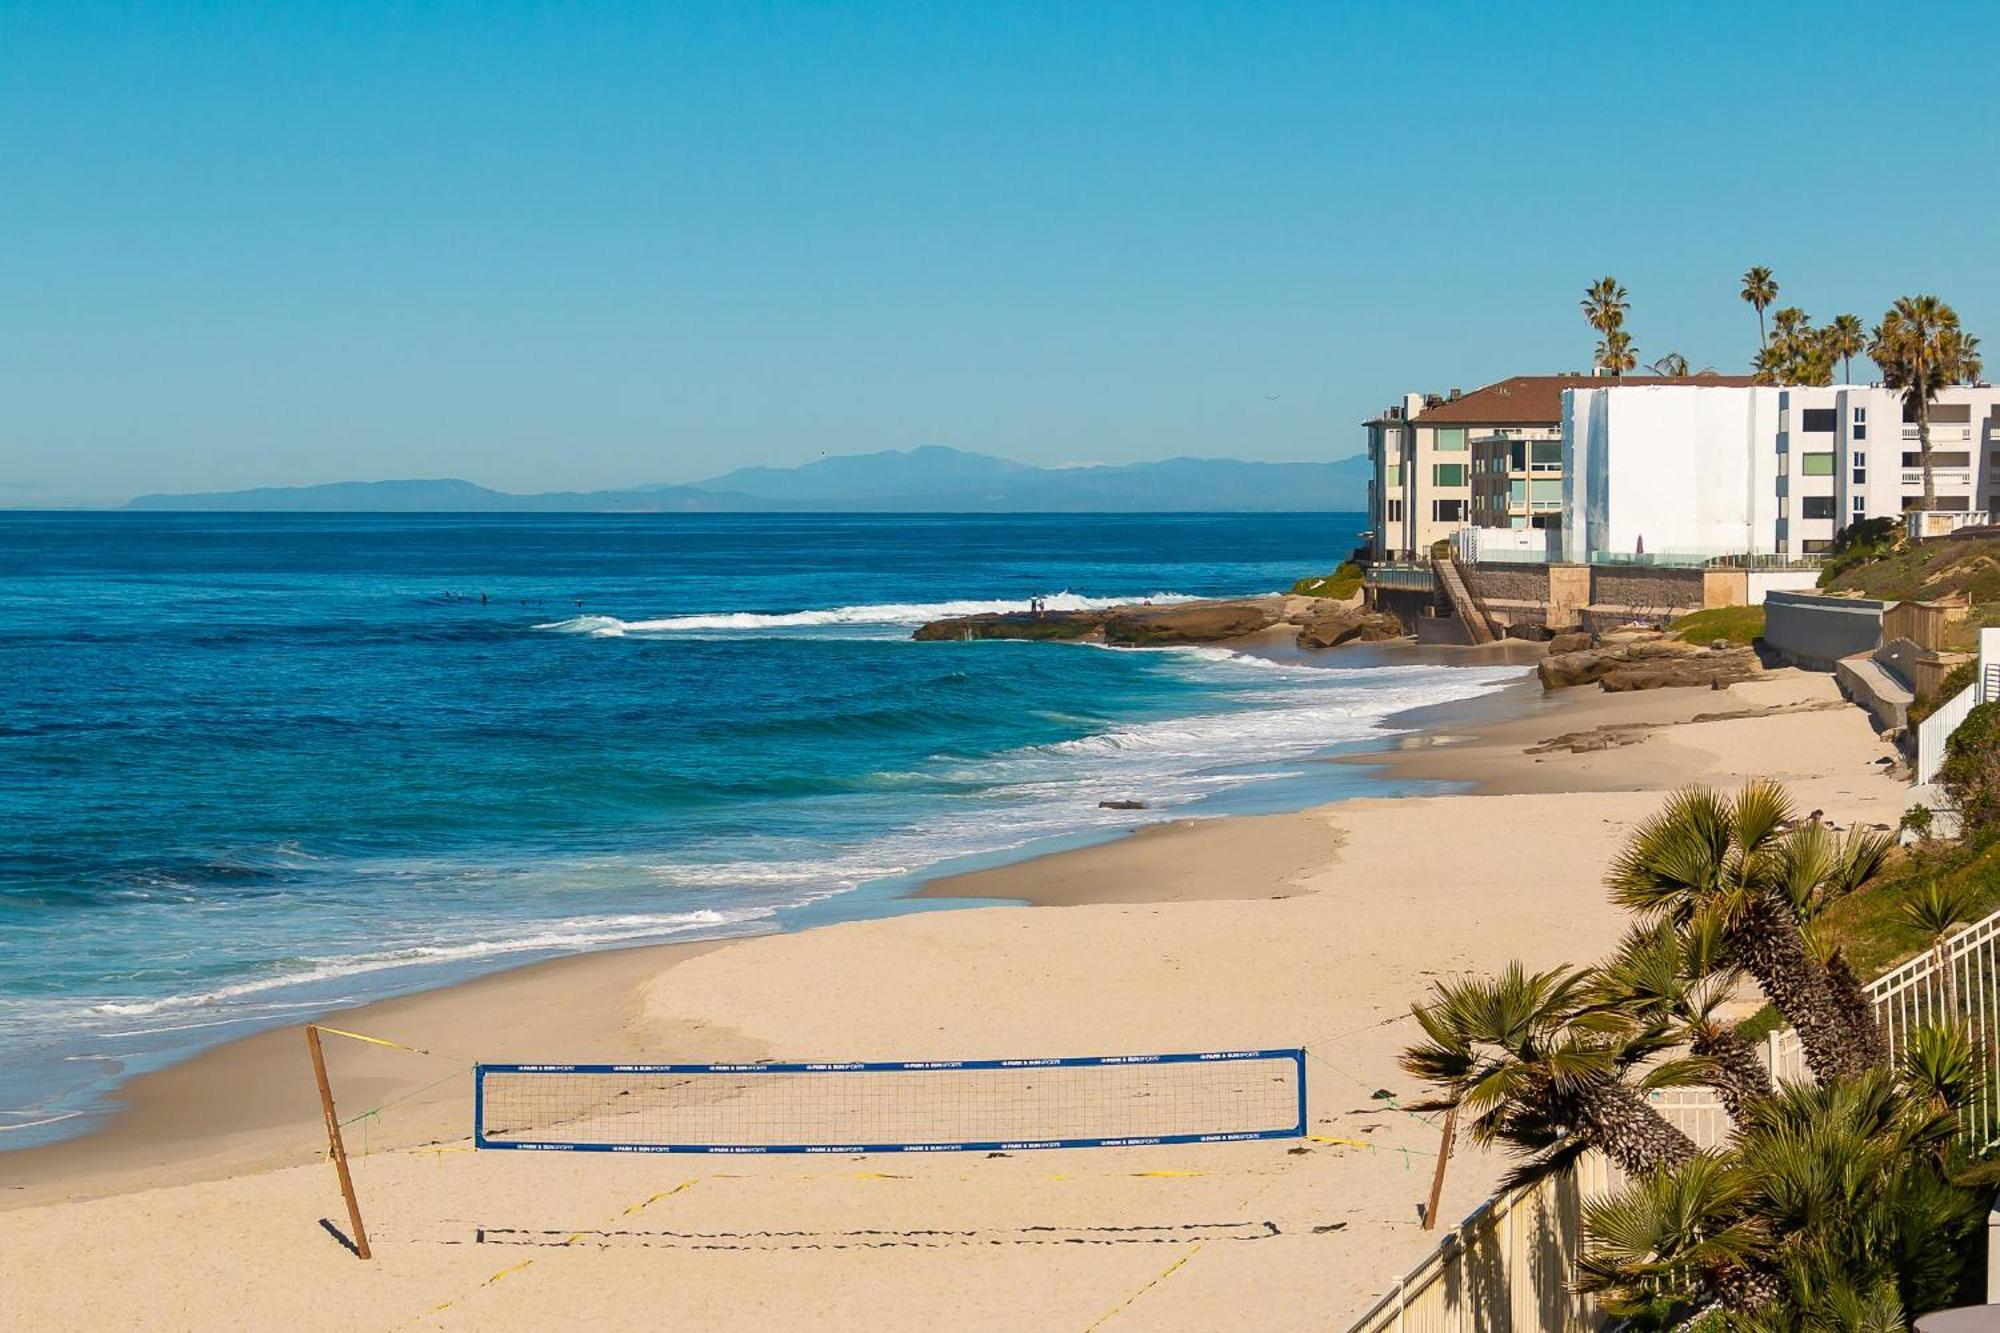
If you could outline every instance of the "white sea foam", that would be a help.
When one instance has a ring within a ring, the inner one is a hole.
[[[603,615],[581,616],[534,626],[537,630],[604,637],[713,632],[751,632],[850,627],[888,627],[913,626],[945,617],[1029,611],[1029,600],[960,600],[918,604],[890,603],[855,605],[784,613],[712,613],[630,621]],[[1194,600],[1190,595],[1168,592],[1137,596],[1090,597],[1065,591],[1043,597],[1045,609],[1057,611],[1090,610],[1143,602],[1168,604]]]
[[[513,953],[578,951],[699,930],[718,930],[772,916],[772,907],[756,906],[720,911],[706,909],[665,915],[628,914],[575,918],[547,922],[526,934],[445,944],[414,945],[364,953],[298,960],[300,964],[269,975],[193,993],[129,1002],[109,1001],[92,1006],[91,1012],[105,1016],[133,1017],[236,1001],[276,990],[401,967],[475,960]]]

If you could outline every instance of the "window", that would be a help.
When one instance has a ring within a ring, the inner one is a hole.
[[[1511,463],[1511,469],[1515,471],[1527,471],[1528,448],[1525,443],[1517,442],[1510,445]]]
[[[1830,539],[1815,539],[1807,538],[1802,543],[1803,553],[1810,554],[1824,553],[1832,549],[1834,542]]]
[[[1563,463],[1563,447],[1561,441],[1543,441],[1532,444],[1532,460],[1533,470],[1538,472],[1561,471]]]
[[[1866,453],[1857,451],[1850,454],[1850,459],[1852,466],[1852,482],[1856,485],[1866,484]]]
[[[1433,484],[1442,487],[1454,487],[1466,485],[1466,464],[1433,464]]]
[[[1935,469],[1952,468],[1966,468],[1970,466],[1970,451],[1943,451],[1933,449],[1932,454],[1932,464]],[[1903,466],[1907,468],[1917,468],[1922,466],[1922,452],[1918,451],[1904,451],[1903,456]]]
[[[1938,511],[1966,511],[1970,508],[1969,497],[1962,496],[1940,496],[1936,498],[1934,508]]]
[[[1433,434],[1433,446],[1438,452],[1463,452],[1466,448],[1466,432],[1464,428],[1436,428]]]
[[[1401,463],[1387,465],[1385,469],[1385,485],[1389,487],[1400,487],[1402,483],[1402,470]]]
[[[1857,520],[1865,516],[1866,512],[1866,498],[1860,494],[1852,497],[1852,506],[1854,515]]]
[[[1802,431],[1806,433],[1831,433],[1836,429],[1837,411],[1832,408],[1805,408],[1802,413]]]
[[[1403,520],[1403,501],[1399,498],[1387,500],[1386,521],[1399,522]]]
[[[1805,453],[1801,458],[1801,474],[1805,476],[1832,476],[1835,472],[1835,455],[1831,452]]]
[[[1866,407],[1854,407],[1853,412],[1853,421],[1852,438],[1858,441],[1867,439]]]
[[[1510,505],[1526,505],[1528,497],[1528,482],[1523,479],[1516,479],[1509,482],[1508,498]]]
[[[1559,507],[1562,499],[1563,482],[1559,479],[1535,479],[1529,483],[1531,507],[1538,509]]]
[[[1832,519],[1835,515],[1835,498],[1831,496],[1803,496],[1801,514],[1804,519]]]
[[[1433,501],[1433,517],[1434,521],[1461,523],[1465,521],[1468,502],[1461,499]]]
[[[1778,497],[1777,517],[1782,528],[1789,516],[1789,506],[1788,497],[1781,492]]]

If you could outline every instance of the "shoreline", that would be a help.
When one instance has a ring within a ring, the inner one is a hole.
[[[1115,829],[1082,830],[971,858],[971,868],[951,869],[961,858],[948,858],[919,872],[884,882],[900,886],[887,892],[862,888],[787,910],[799,923],[685,939],[661,939],[523,960],[489,972],[444,968],[439,978],[352,1002],[333,1000],[307,1010],[314,1022],[372,1011],[379,1006],[596,957],[657,950],[663,955],[777,933],[801,933],[848,921],[876,920],[928,909],[956,909],[987,896],[958,886],[1015,866],[1117,847],[1159,829],[1295,813],[1328,800],[1297,789],[1318,784],[1263,779],[1244,786],[1220,813],[1192,813]],[[41,1156],[69,1147],[86,1159],[98,1156],[89,1146],[104,1140],[112,1157],[129,1157],[128,1145],[146,1138],[124,1122],[153,1113],[163,1097],[172,1097],[185,1084],[175,1071],[277,1032],[300,1031],[301,1020],[254,1029],[193,1050],[163,1065],[122,1076],[103,1093],[101,1106],[74,1115],[86,1127],[31,1145],[8,1147],[0,1134],[0,1182],[17,1175],[36,1180],[45,1177]],[[1419,646],[1410,641],[1358,642],[1320,650],[1297,648],[1292,628],[1280,625],[1210,646],[1266,661],[1347,669],[1415,665],[1470,667],[1520,664],[1540,656],[1536,649],[1520,644],[1485,650]],[[1492,719],[1519,708],[1516,684],[1468,698],[1418,706],[1386,715],[1375,724],[1382,736],[1343,744],[1361,752],[1307,761],[1376,766],[1404,737],[1398,734],[1442,717]],[[253,1115],[237,1126],[248,1133],[267,1127]],[[1001,896],[996,902],[1032,906],[1032,899]],[[1403,785],[1428,788],[1432,779],[1412,779]],[[1240,799],[1245,794],[1266,794],[1265,801]],[[1225,808],[1248,803],[1251,813]],[[1206,799],[1187,809],[1201,811]],[[0,1207],[8,1206],[1,1186]]]
[[[320,1326],[524,1327],[570,1309],[610,1318],[639,1292],[672,1282],[705,1326],[1021,1327],[1023,1319],[1081,1327],[1144,1290],[1185,1246],[1035,1245],[1035,1228],[1189,1226],[1261,1218],[1269,1240],[1201,1249],[1147,1305],[1145,1327],[1210,1328],[1253,1300],[1277,1328],[1320,1327],[1360,1308],[1438,1239],[1415,1224],[1437,1129],[1398,1108],[1418,1091],[1397,1066],[1412,1001],[1446,972],[1591,961],[1623,930],[1599,884],[1623,832],[1675,785],[1770,773],[1837,821],[1895,822],[1908,791],[1872,764],[1887,748],[1825,677],[1785,670],[1731,689],[1605,694],[1591,689],[1448,706],[1389,749],[1322,762],[1376,765],[1390,782],[1457,784],[1455,794],[1359,798],[1288,813],[1163,822],[1115,840],[931,881],[923,896],[1042,904],[908,913],[723,941],[648,946],[563,958],[341,1012],[335,1023],[441,1053],[497,1059],[972,1059],[1307,1045],[1313,1140],[1015,1155],[1007,1162],[946,1153],[797,1161],[468,1152],[469,1096],[448,1061],[327,1038],[342,1116],[383,1108],[347,1130],[378,1262],[362,1270],[312,1223],[340,1213],[299,1028],[263,1032],[134,1082],[130,1127],[0,1157],[0,1265],[26,1316],[87,1313],[60,1273],[142,1248],[154,1252],[115,1300],[159,1301],[175,1267],[212,1276],[172,1287],[186,1322],[304,1322]],[[805,1241],[524,1251],[465,1244],[474,1225],[579,1230],[643,1208],[633,1227]],[[1505,1163],[1464,1145],[1454,1157],[1442,1211],[1455,1219],[1481,1201]],[[859,1227],[910,1238],[952,1231],[991,1240],[856,1250],[836,1241]],[[338,1316],[297,1303],[296,1287],[345,1283]],[[533,1278],[490,1289],[494,1270],[533,1255]]]

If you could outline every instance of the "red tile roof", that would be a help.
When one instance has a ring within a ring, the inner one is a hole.
[[[1617,378],[1582,375],[1551,375],[1543,376],[1515,376],[1425,408],[1413,421],[1423,425],[1558,425],[1561,418],[1561,395],[1565,389],[1676,385],[1747,387],[1755,383],[1751,376],[1704,375],[1684,377],[1632,376]]]

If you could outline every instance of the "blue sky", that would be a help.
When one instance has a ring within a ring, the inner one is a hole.
[[[450,474],[513,490],[697,479],[738,465],[937,442],[1044,463],[1200,454],[1308,460],[1355,453],[1359,419],[1398,393],[1585,366],[1592,342],[1575,304],[1588,280],[1613,272],[1631,289],[1638,350],[1739,370],[1756,340],[1735,276],[1759,262],[1816,318],[1851,309],[1872,321],[1897,293],[1938,290],[2000,357],[2000,107],[1990,75],[2000,24],[1990,7],[1801,5],[1347,6],[1170,3],[526,5],[0,5],[0,504],[119,498],[136,492]]]

